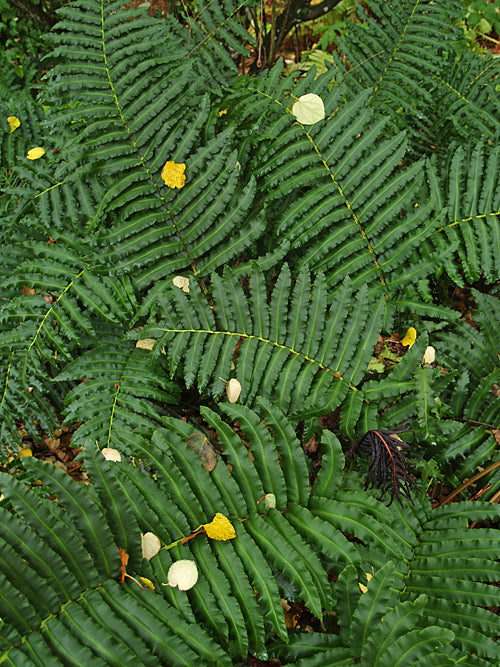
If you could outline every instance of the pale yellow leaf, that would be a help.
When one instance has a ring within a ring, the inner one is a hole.
[[[242,388],[240,382],[236,379],[232,377],[226,385],[226,392],[228,399],[230,403],[235,403],[238,399],[240,395]]]
[[[185,277],[178,275],[180,276],[175,276],[172,281],[174,286],[175,286],[179,288],[184,292],[189,294],[189,278]]]
[[[198,571],[195,561],[184,559],[174,562],[170,567],[167,575],[168,583],[171,587],[177,587],[183,591],[188,590],[194,586],[198,579]]]
[[[141,339],[136,342],[136,347],[141,349],[152,350],[156,342],[157,342],[156,339],[148,338],[144,338],[146,339]]]
[[[121,460],[121,455],[119,451],[115,449],[107,447],[101,450],[102,455],[103,455],[106,460],[116,462],[120,462]]]
[[[276,508],[276,498],[275,494],[271,493],[269,493],[265,495],[265,507],[266,513],[269,509],[273,508]]]
[[[300,123],[307,125],[311,125],[325,118],[325,110],[323,100],[318,95],[311,93],[300,96],[298,100],[292,107],[292,113]]]
[[[424,364],[430,364],[434,363],[436,354],[435,348],[432,346],[427,346],[427,347],[424,354],[423,361]]]

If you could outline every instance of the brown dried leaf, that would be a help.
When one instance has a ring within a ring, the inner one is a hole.
[[[217,463],[217,453],[213,446],[205,435],[200,432],[195,432],[185,439],[186,444],[197,454],[206,470],[210,472],[214,469]]]

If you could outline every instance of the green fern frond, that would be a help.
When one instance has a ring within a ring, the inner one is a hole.
[[[117,659],[149,661],[151,654],[169,664],[215,663],[230,664],[251,652],[265,658],[269,632],[284,645],[290,641],[280,600],[279,580],[287,579],[313,614],[321,620],[334,608],[342,621],[341,635],[299,636],[291,640],[290,656],[316,665],[313,647],[320,647],[323,664],[376,656],[373,665],[388,665],[393,644],[406,656],[419,657],[421,652],[454,656],[457,648],[469,654],[471,633],[478,634],[477,653],[493,665],[493,615],[472,605],[471,600],[487,605],[496,589],[483,581],[499,576],[494,560],[499,540],[494,530],[468,530],[465,519],[492,517],[495,512],[489,503],[454,505],[433,512],[425,499],[417,498],[414,505],[388,507],[363,491],[349,492],[347,479],[342,480],[343,456],[334,435],[324,435],[327,445],[318,484],[309,498],[309,470],[294,429],[276,407],[262,401],[260,414],[234,404],[224,411],[240,424],[238,433],[206,409],[222,454],[210,473],[186,441],[194,428],[172,419],[149,440],[121,430],[121,448],[134,455],[131,461],[107,463],[93,444],[86,447],[85,460],[91,483],[83,487],[48,462],[25,461],[30,475],[43,483],[57,501],[43,499],[11,476],[2,475],[2,490],[13,511],[0,507],[3,550],[0,566],[4,584],[0,601],[5,645],[2,658],[15,662],[39,649],[40,660],[54,664],[67,663],[69,653],[98,664],[110,664]],[[176,541],[210,520],[216,511],[226,512],[235,527],[236,537],[226,542],[208,541],[200,535],[179,546]],[[186,593],[164,586],[171,562],[186,557],[197,562],[199,577],[197,585]],[[296,474],[288,478],[283,465],[281,482],[271,487],[276,493],[276,508],[266,509],[257,501],[275,479],[271,472],[293,455]],[[167,546],[148,562],[141,557],[141,531],[154,531]],[[120,586],[120,547],[128,553],[127,574],[152,580],[156,591],[140,590],[129,578]],[[452,577],[431,585],[440,566],[446,567],[452,558]],[[363,570],[374,574],[362,594]],[[359,537],[357,542],[347,541],[344,531]],[[329,581],[328,572],[339,575],[334,586]],[[351,608],[347,615],[341,605],[350,600]],[[344,488],[335,492],[332,481]]]
[[[500,246],[500,224],[499,220],[500,186],[498,176],[499,147],[488,148],[482,140],[467,151],[464,147],[460,147],[450,155],[448,168],[437,168],[436,162],[430,172],[430,182],[442,210],[446,212],[442,226],[436,233],[446,236],[446,244],[455,244],[459,256],[461,273],[451,259],[443,264],[451,277],[458,285],[463,285],[462,272],[468,282],[472,283],[482,277],[489,282],[495,282],[500,275],[500,266],[497,250]],[[440,170],[444,176],[438,176]]]
[[[120,341],[120,336],[110,334],[103,337],[101,332],[99,343],[92,349],[84,353],[64,368],[63,372],[55,379],[60,382],[70,381],[77,384],[65,397],[66,408],[64,415],[67,423],[83,422],[74,435],[72,442],[72,446],[81,446],[90,440],[98,443],[100,447],[112,447],[116,438],[115,433],[117,429],[132,428],[161,423],[162,405],[178,403],[179,388],[166,378],[162,380],[160,372],[161,359],[153,360],[150,354],[145,350],[138,349]]]
[[[437,225],[431,213],[432,197],[425,189],[421,162],[402,170],[400,164],[408,147],[403,132],[386,141],[380,140],[386,121],[375,117],[366,106],[370,91],[366,91],[345,103],[346,86],[330,87],[329,72],[316,79],[307,76],[295,86],[292,77],[285,79],[287,86],[271,74],[248,84],[248,89],[237,99],[233,114],[248,143],[254,142],[254,153],[250,168],[257,179],[259,191],[264,192],[267,217],[274,226],[274,243],[290,243],[289,259],[293,266],[307,265],[311,270],[325,272],[329,286],[338,286],[348,274],[356,290],[367,283],[370,295],[383,293],[394,299],[401,288],[432,272],[437,265],[438,255],[432,252],[420,253],[419,247]],[[292,101],[306,91],[320,96],[324,101],[326,119],[305,127],[297,122],[290,109]],[[262,141],[262,132],[270,138]]]
[[[334,304],[328,305],[325,279],[320,273],[311,287],[309,271],[302,271],[292,288],[290,271],[286,265],[278,277],[269,302],[263,275],[256,266],[251,273],[248,298],[230,269],[226,268],[223,278],[213,273],[211,290],[213,302],[209,304],[196,283],[190,283],[189,297],[174,286],[158,298],[159,312],[157,322],[130,333],[133,338],[149,337],[158,340],[155,350],[166,349],[170,372],[174,374],[184,359],[182,373],[189,388],[196,380],[200,391],[208,390],[215,396],[219,396],[228,380],[233,359],[236,367],[234,373],[242,386],[242,398],[249,406],[255,402],[257,396],[272,397],[277,394],[281,409],[315,412],[340,403],[363,377],[384,316],[384,300],[372,304],[367,300],[365,290],[355,297],[348,281],[338,290]],[[354,299],[355,309],[347,316]]]

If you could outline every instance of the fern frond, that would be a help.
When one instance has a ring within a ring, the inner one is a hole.
[[[268,304],[264,279],[259,269],[254,267],[250,280],[248,298],[244,293],[233,272],[227,268],[222,279],[215,273],[212,277],[213,304],[209,305],[196,283],[190,284],[189,297],[175,286],[158,298],[159,314],[154,323],[130,333],[134,338],[149,337],[158,340],[155,349],[165,347],[171,375],[175,373],[183,359],[183,374],[188,388],[196,381],[200,391],[209,390],[215,397],[220,395],[228,379],[233,359],[236,366],[235,374],[242,386],[242,400],[252,406],[257,396],[272,397],[277,393],[281,409],[315,412],[340,403],[363,377],[380,327],[385,307],[382,299],[372,306],[367,300],[365,291],[354,297],[348,281],[338,290],[336,302],[328,307],[325,280],[320,273],[311,288],[308,271],[301,271],[292,289],[290,270],[285,266],[278,278]],[[353,297],[356,305],[351,317],[347,317]]]
[[[65,147],[66,163],[60,171],[60,180],[65,181],[76,165],[78,174],[102,174],[104,186],[99,204],[86,221],[87,234],[99,231],[95,240],[101,251],[101,257],[119,272],[134,272],[134,282],[142,289],[183,268],[205,273],[220,266],[252,244],[264,231],[263,220],[251,212],[255,194],[254,182],[240,183],[234,140],[230,132],[214,133],[215,114],[209,94],[214,92],[206,82],[205,71],[199,73],[186,57],[191,50],[196,52],[190,59],[199,65],[202,56],[182,42],[180,27],[145,16],[142,9],[117,11],[115,5],[96,2],[85,2],[60,10],[64,17],[53,40],[57,46],[53,55],[65,59],[51,74],[51,92],[71,96],[71,106],[63,109],[52,122],[71,123],[80,131]],[[187,164],[187,182],[183,191],[175,195],[159,178],[167,160]],[[228,17],[223,31],[229,42],[245,31]],[[213,15],[220,16],[221,6],[215,1],[201,15],[210,24]],[[84,78],[75,73],[81,65],[86,69]],[[199,24],[195,21],[190,27],[198,35]]]
[[[57,376],[56,381],[78,383],[65,397],[65,419],[68,423],[83,422],[74,434],[72,442],[73,446],[83,446],[87,441],[97,442],[100,447],[112,447],[116,438],[115,433],[117,429],[142,427],[161,423],[162,405],[177,403],[179,388],[166,378],[162,379],[160,371],[161,359],[153,361],[151,355],[145,351],[120,342],[120,337],[111,333],[103,337],[101,331],[100,341],[94,348],[84,353],[71,363]]]
[[[482,277],[489,282],[495,282],[500,275],[500,265],[497,250],[500,246],[500,224],[499,220],[500,186],[498,177],[499,147],[488,148],[482,140],[475,146],[470,146],[468,152],[461,146],[450,156],[448,168],[442,167],[443,176],[439,177],[436,165],[431,169],[430,182],[436,191],[436,198],[446,212],[442,225],[437,233],[446,236],[447,242],[456,245],[460,263],[459,267],[453,266],[453,258],[443,264],[451,277],[459,285],[463,285],[462,272],[468,282],[472,283]]]
[[[307,265],[313,272],[324,271],[330,286],[338,286],[348,274],[356,290],[367,283],[370,295],[382,293],[394,298],[401,288],[432,272],[437,265],[437,253],[420,254],[419,247],[437,224],[431,213],[432,198],[425,190],[420,162],[401,170],[400,163],[408,147],[403,132],[384,142],[380,140],[386,120],[375,117],[366,106],[370,94],[365,91],[346,104],[344,86],[330,87],[328,72],[315,80],[308,76],[289,91],[271,75],[248,85],[248,89],[236,101],[235,113],[246,135],[249,122],[256,128],[246,140],[255,144],[251,168],[257,179],[259,190],[264,192],[267,217],[273,223],[275,244],[290,243],[289,260],[295,266]],[[296,121],[289,108],[291,102],[305,90],[320,95],[324,102],[326,119],[305,127]],[[292,76],[286,80],[289,89],[294,84]],[[276,85],[276,90],[269,90],[269,81]],[[261,141],[262,131],[270,138]]]

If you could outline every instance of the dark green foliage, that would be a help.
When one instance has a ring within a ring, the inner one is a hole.
[[[498,505],[485,502],[500,491],[500,470],[492,468],[473,494],[490,484],[481,500],[432,510],[422,483],[409,490],[413,501],[389,502],[394,485],[386,483],[386,495],[362,489],[368,465],[358,460],[345,474],[343,450],[372,430],[392,431],[408,422],[409,463],[438,470],[449,486],[457,486],[498,459],[499,396],[498,281],[500,277],[497,62],[463,49],[460,2],[372,2],[366,27],[348,29],[340,47],[347,60],[319,77],[283,74],[283,63],[254,77],[238,76],[237,62],[253,39],[239,21],[242,7],[228,0],[201,5],[183,21],[151,18],[144,9],[102,0],[79,0],[61,8],[39,101],[25,94],[1,101],[0,428],[3,455],[16,454],[20,425],[34,441],[60,427],[63,418],[74,431],[72,443],[84,447],[90,485],[78,484],[51,464],[28,460],[26,481],[45,484],[38,492],[5,473],[2,477],[0,633],[4,661],[9,664],[234,664],[251,654],[297,665],[483,665],[497,664],[497,618],[486,609],[498,600],[498,533],[488,527],[468,528],[468,521],[498,522]],[[144,561],[139,534],[152,531],[167,545],[209,521],[221,511],[236,525],[236,539],[218,543],[201,536]],[[375,378],[370,361],[380,333],[404,332],[411,325],[418,331],[416,343],[390,361],[392,367]],[[187,593],[164,586],[170,563],[183,557],[194,559],[201,576]],[[444,285],[474,285],[471,323],[461,319],[435,286],[440,279]],[[297,97],[314,92],[323,99],[327,116],[311,126],[299,123],[291,111]],[[198,431],[209,433],[220,456],[209,474],[185,440]],[[302,606],[310,616],[313,633],[287,629],[280,598]],[[171,190],[160,177],[166,161],[185,164],[186,185]],[[127,573],[154,581],[155,593],[120,579],[120,547],[129,554]],[[224,386],[233,377],[243,385],[238,405],[223,401]],[[314,465],[301,448],[314,432],[322,445]],[[122,452],[122,463],[106,463],[99,450],[109,445]],[[35,145],[45,148],[44,157],[30,162],[25,155]],[[189,294],[172,284],[174,276],[189,277]],[[319,428],[319,417],[328,414],[337,434]],[[436,362],[423,364],[427,344],[436,347]],[[10,133],[6,118],[18,116],[22,126]],[[264,494],[275,494],[276,508],[265,509]]]
[[[500,542],[495,530],[468,530],[466,520],[498,516],[489,503],[461,504],[433,511],[425,497],[417,497],[414,505],[388,507],[372,496],[342,481],[343,458],[338,440],[326,430],[323,436],[323,463],[316,483],[310,492],[307,461],[292,428],[278,409],[260,400],[258,414],[243,406],[220,405],[228,418],[238,420],[245,442],[213,411],[206,409],[202,414],[215,431],[229,469],[221,457],[211,474],[184,441],[194,428],[174,419],[149,440],[122,431],[121,445],[142,462],[142,471],[130,461],[107,463],[92,444],[86,448],[85,461],[93,485],[83,487],[50,464],[28,460],[28,473],[43,482],[59,502],[43,499],[10,476],[2,475],[1,485],[9,511],[2,508],[3,555],[0,564],[3,582],[0,606],[3,622],[4,658],[15,664],[36,654],[39,664],[76,664],[76,660],[102,664],[140,660],[144,665],[159,659],[166,664],[229,664],[250,652],[265,659],[267,634],[271,628],[283,644],[272,646],[272,655],[281,655],[286,662],[316,654],[319,645],[325,660],[362,658],[372,665],[390,665],[395,656],[419,656],[424,649],[429,658],[469,654],[474,636],[474,651],[487,662],[469,656],[469,665],[494,664],[496,646],[490,639],[496,616],[478,607],[494,604],[497,589],[485,582],[497,580],[500,571],[493,561]],[[320,621],[338,599],[340,635],[288,635],[280,600],[280,586],[286,584]],[[163,550],[148,563],[141,558],[141,532],[153,531],[166,545],[211,520],[216,511],[223,511],[236,527],[236,539],[220,543],[201,536],[171,550]],[[200,580],[187,594],[164,586],[170,564],[181,557],[196,560]],[[156,591],[142,590],[130,579],[119,585],[120,547],[128,552],[127,574],[150,578]],[[265,492],[276,495],[276,508],[266,511],[259,499]],[[366,572],[373,575],[363,595],[357,583],[366,584]],[[354,535],[358,542],[348,541],[342,532]]]

